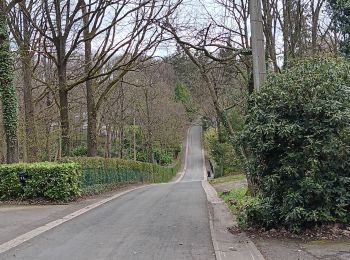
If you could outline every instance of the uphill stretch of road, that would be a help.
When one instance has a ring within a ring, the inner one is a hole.
[[[148,186],[131,192],[124,195],[44,233],[0,255],[0,259],[51,260],[84,260],[88,259],[149,260],[153,259],[162,260],[215,260],[209,225],[209,217],[206,196],[201,184],[203,177],[203,163],[201,141],[201,126],[194,126],[189,130],[188,143],[187,171],[181,182]]]

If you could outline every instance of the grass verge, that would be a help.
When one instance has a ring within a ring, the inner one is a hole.
[[[219,184],[227,182],[236,181],[245,180],[246,178],[247,177],[243,174],[239,174],[235,175],[232,175],[216,178],[209,181],[212,184]]]
[[[245,187],[239,187],[241,188],[236,188],[229,191],[220,192],[219,195],[228,205],[231,211],[234,215],[237,215],[240,211],[250,200],[255,199],[252,197],[247,195],[247,188]]]

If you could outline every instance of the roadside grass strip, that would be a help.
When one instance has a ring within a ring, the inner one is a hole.
[[[236,175],[231,175],[217,178],[211,179],[209,182],[212,184],[219,184],[234,181],[239,181],[247,179],[245,178],[247,177],[243,174],[234,174]]]

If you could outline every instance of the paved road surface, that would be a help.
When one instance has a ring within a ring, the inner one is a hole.
[[[0,255],[0,259],[51,260],[56,260],[116,259],[125,260],[132,259],[146,260],[150,259],[169,260],[193,259],[204,260],[215,260],[209,225],[209,220],[206,197],[201,184],[203,177],[201,146],[201,129],[198,125],[190,129],[189,140],[189,148],[187,172],[182,181],[178,183],[161,184],[136,190],[108,203],[36,237],[23,244]]]

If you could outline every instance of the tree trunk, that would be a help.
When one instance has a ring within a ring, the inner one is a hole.
[[[150,163],[154,163],[153,149],[152,144],[150,138],[151,140],[150,134],[148,134],[147,147],[147,152],[148,162]]]
[[[70,146],[69,125],[68,96],[68,92],[66,89],[66,70],[65,66],[58,66],[59,92],[60,110],[61,132],[62,139],[61,140],[61,151],[62,156],[69,156],[70,154]]]
[[[37,146],[37,140],[35,120],[35,115],[33,102],[32,97],[32,77],[31,73],[32,65],[31,57],[29,51],[30,39],[30,35],[28,25],[28,20],[24,14],[23,17],[23,41],[20,52],[21,56],[23,83],[24,106],[25,114],[25,122],[26,144],[26,153],[28,162],[34,162],[38,160],[37,155],[38,151]]]
[[[35,122],[34,107],[32,99],[32,91],[31,72],[30,65],[31,61],[27,54],[22,54],[22,62],[23,84],[24,103],[25,117],[25,121],[26,143],[26,148],[27,158],[28,162],[33,162],[37,161],[37,142],[36,129]]]
[[[123,151],[124,135],[124,129],[123,122],[120,128],[119,135],[119,158],[122,159],[123,159]]]
[[[119,143],[119,130],[117,126],[115,125],[114,124],[115,134],[115,152],[116,150],[115,155],[115,157],[118,158],[118,153],[119,145],[118,147]]]
[[[45,127],[45,154],[44,156],[45,160],[50,161],[51,161],[50,150],[50,132],[51,132],[50,130],[51,126],[50,128],[50,123],[47,123]]]
[[[136,119],[134,115],[133,124],[133,158],[135,162],[137,158],[136,143]]]
[[[122,159],[123,157],[124,138],[124,97],[125,99],[124,93],[124,89],[122,83],[120,89],[121,93],[120,108],[120,120],[119,118],[120,126],[120,131],[119,148],[119,158]]]
[[[112,142],[112,130],[110,125],[107,125],[106,128],[107,135],[106,135],[105,152],[105,158],[111,158]]]
[[[283,41],[284,47],[283,45],[284,62],[283,66],[285,66],[287,63],[289,59],[290,53],[289,45],[290,27],[290,20],[287,18],[289,17],[288,12],[290,12],[290,1],[286,0],[284,0],[283,3],[283,19],[284,17],[282,28],[283,32]]]
[[[276,50],[275,39],[273,31],[273,14],[272,16],[274,2],[273,4],[268,0],[262,0],[262,1],[264,13],[263,19],[264,17],[264,28],[266,40],[266,49],[268,53],[268,56],[271,60],[273,64],[274,70],[276,73],[280,70],[279,69],[277,61]]]
[[[85,84],[86,84],[87,102],[87,112],[88,116],[87,127],[87,153],[88,157],[93,157],[97,156],[97,114],[95,100],[95,91],[93,83],[91,79],[88,79]],[[89,22],[89,14],[88,14],[85,2],[83,2],[82,7],[82,12],[84,16],[83,21],[85,27],[84,31],[85,55],[85,65],[84,69],[87,76],[91,69],[92,55],[92,49],[89,28],[88,24]]]
[[[144,90],[144,91],[146,107],[147,125],[147,143],[146,148],[147,146],[147,152],[148,160],[150,163],[154,163],[153,149],[152,144],[152,136],[151,123],[150,106],[149,101],[149,97],[147,89]]]
[[[57,54],[57,61],[58,83],[59,95],[60,115],[61,137],[61,147],[59,156],[70,156],[70,142],[69,107],[68,99],[67,80],[67,56],[66,49],[67,39],[65,35],[61,31],[63,21],[61,18],[61,12],[56,13],[57,17],[57,26],[58,30],[57,35],[54,39],[54,43]],[[60,8],[61,1],[55,1],[55,7],[56,11],[61,9]]]
[[[311,28],[312,32],[311,31],[312,49],[312,53],[314,56],[317,52],[317,34],[319,19],[320,12],[322,7],[322,1],[316,1],[316,8],[315,5],[315,1],[311,1],[312,19],[312,24]]]
[[[16,92],[15,88],[13,84],[13,62],[10,51],[10,46],[8,30],[7,25],[6,12],[5,1],[1,1],[0,4],[0,88],[2,103],[3,121],[6,138],[7,150],[7,163],[13,163],[18,162],[18,141],[17,132],[18,124],[17,101]]]
[[[88,102],[88,112],[87,110],[88,116],[87,136],[87,141],[88,157],[93,157],[97,156],[97,113],[95,108],[93,104],[89,103],[89,101]],[[88,97],[87,100],[89,100],[90,99]],[[87,88],[88,90],[88,86],[86,86]],[[86,95],[89,96],[89,94]]]
[[[45,160],[52,161],[50,149],[51,127],[51,123],[52,123],[51,119],[46,117],[45,124],[45,132],[46,136],[45,151],[44,156]],[[48,64],[47,59],[44,58],[43,61],[44,68],[45,70],[44,75],[45,79],[47,82],[51,82],[52,80],[52,76],[50,72],[50,64]],[[46,94],[46,110],[49,111],[51,106],[52,106],[53,101],[51,98],[51,93],[48,91]]]

